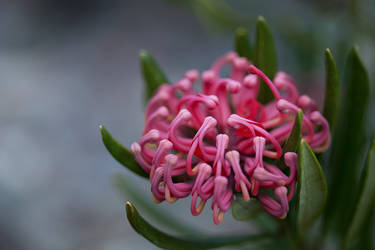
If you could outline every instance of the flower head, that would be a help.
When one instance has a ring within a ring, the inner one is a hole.
[[[149,174],[152,195],[155,202],[172,202],[191,195],[191,213],[195,216],[199,215],[211,197],[214,223],[220,225],[224,214],[230,207],[235,193],[241,195],[246,202],[255,197],[269,214],[284,219],[289,211],[289,202],[294,194],[298,168],[297,154],[293,152],[283,152],[282,145],[292,131],[294,118],[300,108],[304,112],[302,129],[303,137],[316,152],[325,151],[330,142],[329,124],[317,109],[316,102],[306,95],[300,95],[292,78],[283,72],[278,72],[272,81],[261,71],[244,58],[240,57],[233,51],[215,61],[210,70],[202,73],[201,78],[197,70],[189,70],[182,79],[171,85],[165,84],[159,87],[147,105],[143,135],[139,141],[132,144],[131,150],[141,167]],[[260,84],[267,84],[275,100],[264,105],[257,101]],[[226,65],[231,65],[230,78],[222,78],[221,69]],[[281,170],[272,162],[282,157],[288,170]],[[195,90],[194,83],[201,79],[201,94]]]

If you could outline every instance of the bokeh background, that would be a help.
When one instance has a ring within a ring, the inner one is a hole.
[[[375,51],[374,0],[321,1],[266,1],[176,0],[172,1],[152,0],[105,1],[93,0],[2,0],[0,6],[0,249],[93,249],[156,249],[132,230],[125,217],[124,202],[130,196],[117,191],[113,184],[114,175],[120,173],[133,188],[137,195],[151,201],[148,183],[124,169],[111,157],[102,144],[99,133],[99,124],[103,124],[118,139],[125,145],[129,145],[140,136],[143,125],[143,96],[138,54],[140,49],[146,49],[153,54],[170,79],[177,80],[189,69],[206,70],[215,59],[233,48],[234,27],[243,26],[254,32],[256,18],[261,14],[266,18],[276,39],[279,58],[279,68],[295,76],[300,88],[319,100],[323,97],[321,90],[324,83],[324,67],[323,52],[326,47],[330,47],[341,69],[348,50],[355,42],[360,48],[360,53],[369,71],[372,84],[374,79]],[[209,210],[198,218],[190,215],[188,201],[179,201],[172,205],[155,205],[155,209],[207,233],[239,232],[252,229],[249,224],[234,221],[228,212],[221,227],[213,226]],[[375,114],[371,108],[369,116],[368,133],[374,135]],[[151,214],[148,218],[154,222],[158,221]]]

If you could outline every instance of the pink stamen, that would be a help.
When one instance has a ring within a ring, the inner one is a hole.
[[[232,167],[233,171],[235,174],[234,178],[235,182],[235,187],[236,191],[241,192],[242,192],[243,197],[244,201],[248,201],[250,200],[250,196],[248,191],[251,187],[250,183],[243,173],[241,168],[240,165],[240,155],[238,151],[234,151],[227,152],[226,155],[226,159],[228,160]]]
[[[154,175],[156,169],[159,168],[165,155],[169,153],[172,149],[173,148],[173,144],[168,140],[166,139],[164,139],[161,141],[160,142],[153,160],[151,169],[150,174],[150,181],[152,182]]]
[[[277,100],[281,99],[280,94],[273,83],[272,82],[265,74],[253,65],[250,65],[248,70],[249,72],[257,75],[261,78],[263,79],[263,80],[267,85],[269,87],[275,98]]]
[[[197,155],[201,157],[205,160],[212,161],[214,158],[216,153],[216,149],[212,147],[208,146],[205,146],[203,142],[203,137],[207,134],[208,130],[215,127],[217,123],[216,121],[217,120],[212,117],[206,117],[201,127],[193,139],[191,147],[187,155],[187,159],[186,166],[187,174],[191,176],[195,175],[197,171],[197,168],[192,169],[191,167],[192,163],[192,159],[194,155]],[[196,151],[199,150],[198,152]]]

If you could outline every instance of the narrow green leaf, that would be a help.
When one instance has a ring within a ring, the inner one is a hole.
[[[333,129],[338,111],[339,103],[339,89],[340,85],[339,80],[339,76],[335,61],[332,55],[330,50],[327,48],[325,51],[325,59],[326,79],[325,94],[323,114],[326,119],[330,125],[331,131]]]
[[[151,54],[144,50],[141,50],[139,55],[140,59],[141,69],[144,80],[146,87],[146,96],[147,100],[151,98],[157,88],[161,85],[169,82],[167,78],[158,65],[155,60],[151,55]]]
[[[149,216],[159,223],[167,227],[171,230],[182,233],[186,234],[195,232],[196,233],[199,231],[195,228],[191,227],[183,221],[179,220],[173,217],[170,213],[164,212],[160,206],[158,206],[153,202],[145,195],[139,195],[139,190],[137,186],[133,185],[133,182],[128,178],[126,179],[123,175],[118,174],[113,177],[113,183],[116,188],[119,192],[124,198],[132,200],[135,204],[143,209],[147,214]]]
[[[296,116],[292,130],[283,147],[283,155],[287,152],[297,152],[302,136],[302,128],[303,114],[302,110],[299,109]],[[282,156],[282,157],[278,164],[281,169],[285,169],[286,167],[284,160],[284,156]]]
[[[256,28],[255,51],[255,65],[261,70],[272,80],[277,70],[277,53],[272,34],[264,18],[260,16],[258,19]],[[270,102],[274,98],[271,91],[266,84],[262,81],[259,92],[258,100],[263,104]]]
[[[365,137],[365,128],[367,109],[369,101],[370,95],[369,81],[367,71],[358,54],[358,49],[354,47],[350,52],[347,58],[346,62],[342,88],[343,92],[341,96],[337,125],[334,130],[331,151],[327,166],[330,167],[330,194],[328,200],[327,209],[325,215],[325,222],[326,226],[332,226],[342,234],[348,226],[351,212],[354,208],[354,203],[356,199],[356,192],[359,174],[358,164],[364,155]]]
[[[349,248],[351,242],[358,238],[359,238],[359,233],[365,224],[366,224],[367,220],[373,212],[375,207],[375,141],[374,139],[368,153],[366,163],[362,173],[361,182],[360,181],[361,186],[358,195],[357,193],[358,201],[356,202],[356,206],[351,218],[349,226],[347,229],[344,245]]]
[[[103,126],[100,126],[100,131],[102,136],[102,140],[104,144],[107,149],[116,160],[125,167],[127,168],[136,174],[143,177],[147,178],[149,176],[148,175],[139,165],[130,151],[122,145],[115,139],[112,136]]]
[[[236,30],[235,39],[235,49],[239,56],[244,57],[251,61],[253,60],[252,51],[249,39],[247,30],[243,28],[239,28]]]
[[[301,140],[299,151],[299,160],[298,183],[298,187],[297,191],[298,197],[297,220],[297,230],[300,235],[304,235],[308,229],[320,215],[324,208],[327,196],[327,188],[325,179],[320,165],[310,147],[304,140]]]
[[[245,221],[255,217],[255,216],[259,215],[259,213],[263,211],[262,207],[258,201],[257,199],[253,199],[253,198],[249,201],[248,202],[244,201],[242,197],[238,196],[235,198],[237,199],[232,202],[232,216],[237,220],[241,221]]]
[[[179,238],[165,233],[159,230],[151,225],[145,220],[141,217],[135,207],[130,202],[126,202],[126,209],[127,217],[130,223],[134,230],[155,245],[161,248],[168,249],[209,249],[227,246],[230,245],[236,245],[248,242],[257,242],[270,239],[273,237],[269,234],[249,235],[225,236],[219,236],[211,237],[213,236],[202,237],[201,235],[191,236],[187,238]]]

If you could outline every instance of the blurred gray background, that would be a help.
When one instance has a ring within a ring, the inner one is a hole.
[[[47,0],[21,1],[2,0],[0,4],[0,168],[0,249],[91,249],[156,249],[152,245],[135,233],[131,228],[125,217],[124,203],[127,197],[120,196],[112,184],[112,176],[121,172],[139,193],[150,200],[149,183],[123,169],[109,154],[101,143],[98,125],[103,124],[118,139],[127,146],[139,138],[143,125],[142,79],[139,70],[138,51],[145,48],[155,56],[171,80],[178,80],[188,68],[207,69],[217,57],[232,49],[232,31],[213,29],[193,14],[191,8],[167,1],[156,0],[142,1]],[[169,205],[161,205],[157,208],[166,209],[171,215],[208,233],[229,232],[234,233],[249,229],[249,224],[234,221],[229,211],[220,227],[214,226],[209,209],[200,217],[190,216],[188,200]],[[323,82],[323,52],[319,51],[317,61],[310,71],[293,67],[301,64],[289,54],[289,49],[278,44],[281,68],[295,74],[300,81],[320,79],[315,87],[307,86],[300,88],[317,89]],[[277,1],[271,1],[271,6],[261,5],[247,13],[252,19],[268,11],[273,26],[273,12],[306,9],[307,16],[315,17],[306,6],[296,6],[287,1],[286,5],[276,8]],[[277,35],[277,28],[272,28],[277,40],[283,42],[284,38]],[[366,49],[367,39],[362,39]],[[320,94],[315,92],[315,97],[319,98]]]

